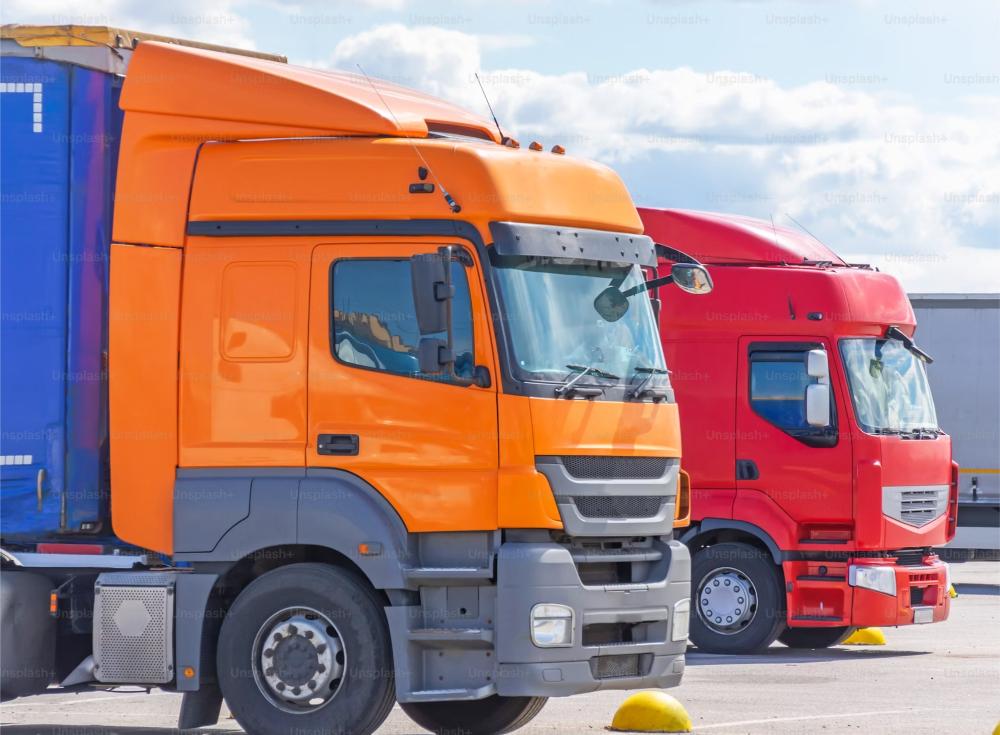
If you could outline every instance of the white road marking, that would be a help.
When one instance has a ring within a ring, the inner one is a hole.
[[[923,711],[933,711],[928,709],[906,709],[904,710],[891,710],[841,713],[801,716],[767,718],[761,719],[737,721],[696,726],[693,730],[698,731],[728,727],[736,727],[748,725],[829,719],[839,719],[855,717],[865,717],[915,713]]]
[[[118,701],[134,697],[144,697],[174,694],[174,692],[154,691],[149,693],[144,692],[122,693],[106,697],[92,697],[76,695],[74,699],[59,701],[51,701],[51,697],[61,695],[43,695],[46,699],[26,702],[17,702],[12,704],[4,703],[0,708],[0,713],[9,708],[20,707],[37,707],[70,706],[108,701]]]

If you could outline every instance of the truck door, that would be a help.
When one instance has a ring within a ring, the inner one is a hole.
[[[838,432],[838,425],[847,421],[846,409],[832,373],[835,369],[835,354],[827,340],[820,338],[778,338],[742,337],[739,343],[739,372],[737,384],[737,496],[735,516],[764,527],[785,526],[791,534],[793,521],[805,526],[797,532],[814,543],[821,543],[821,539],[843,543],[849,533],[852,516],[852,455],[849,431]],[[806,417],[806,390],[809,385],[828,381],[831,387],[830,426],[811,426]],[[808,354],[814,350],[826,350],[829,375],[826,379],[809,375]],[[796,543],[803,538],[775,539],[780,543]]]
[[[448,242],[380,242],[322,245],[313,251],[310,310],[309,389],[307,467],[336,467],[353,473],[374,486],[393,504],[411,532],[496,529],[498,460],[496,369],[481,271],[475,253],[457,246],[461,256],[452,262],[455,373],[461,378],[471,378],[476,366],[486,366],[493,377],[487,387],[420,372],[416,350],[421,337],[416,320],[409,258],[415,254],[433,252]]]

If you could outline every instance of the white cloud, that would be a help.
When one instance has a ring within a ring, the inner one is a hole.
[[[477,37],[454,30],[431,26],[406,27],[400,24],[391,24],[377,27],[346,38],[337,43],[331,57],[333,67],[356,72],[356,65],[361,64],[366,72],[373,76],[420,89],[431,94],[460,101],[465,104],[469,103],[470,80],[474,83],[473,74],[480,67],[480,46]]]
[[[699,169],[724,170],[714,181],[703,180],[702,200],[685,205],[762,215],[789,213],[848,258],[873,261],[898,274],[910,290],[996,290],[997,267],[968,274],[969,259],[1000,266],[1000,127],[1000,100],[988,96],[969,100],[954,114],[929,113],[908,102],[822,81],[786,88],[772,80],[729,69],[703,72],[688,68],[635,71],[599,79],[581,72],[552,75],[521,69],[480,70],[485,42],[470,34],[428,26],[383,25],[340,41],[333,52],[332,65],[349,68],[361,62],[369,73],[407,84],[482,112],[486,110],[472,73],[479,71],[503,126],[518,138],[564,143],[573,152],[621,167],[630,186],[645,181],[644,204],[677,206],[668,193],[677,189],[667,181],[700,177]],[[660,178],[663,198],[650,202],[650,182]],[[685,167],[659,170],[665,155]]]

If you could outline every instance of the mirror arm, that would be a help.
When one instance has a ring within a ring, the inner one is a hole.
[[[632,296],[643,291],[649,291],[669,284],[673,282],[673,275],[668,275],[644,282],[627,290],[622,292],[623,296],[628,297]]]

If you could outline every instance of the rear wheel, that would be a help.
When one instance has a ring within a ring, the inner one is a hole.
[[[726,654],[746,654],[759,652],[767,648],[778,636],[785,624],[785,607],[780,572],[769,555],[750,545],[736,542],[719,544],[696,551],[692,560],[692,604],[697,610],[691,621],[691,639],[702,652]]]
[[[236,599],[222,624],[217,655],[218,680],[225,699],[237,722],[251,735],[292,732],[302,735],[369,735],[385,720],[394,702],[394,684],[389,636],[384,614],[373,590],[355,574],[325,564],[294,564],[268,572],[252,582]]]
[[[544,697],[503,697],[496,695],[484,699],[473,701],[417,703],[401,704],[401,708],[420,726],[435,733],[461,733],[465,735],[499,735],[512,732],[522,727],[537,715],[548,699]]]
[[[804,628],[786,628],[777,639],[789,648],[806,649],[826,648],[840,644],[856,631],[856,627],[842,627]]]

